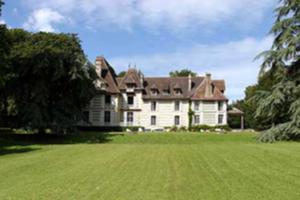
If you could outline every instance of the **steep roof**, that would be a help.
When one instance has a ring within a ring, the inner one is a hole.
[[[223,93],[221,92],[220,88],[222,89],[226,88],[225,87],[225,82],[223,81],[212,81],[210,78],[206,77],[205,77],[203,81],[201,83],[195,90],[191,96],[191,99],[194,100],[227,100],[227,99]],[[224,83],[224,85],[221,84]],[[225,90],[221,90],[223,91]]]
[[[223,80],[212,80],[212,83],[221,91],[225,91],[226,87],[225,89],[225,81]]]
[[[101,67],[101,79],[105,82],[107,86],[106,91],[109,93],[120,93],[120,90],[124,90],[127,88],[127,84],[135,84],[136,89],[143,89],[143,99],[181,99],[204,100],[227,100],[224,94],[225,88],[225,80],[212,80],[209,74],[204,77],[144,77],[141,72],[134,68],[129,68],[124,77],[117,77],[117,76],[114,70],[104,58],[100,56],[96,60],[96,65]],[[152,93],[150,89],[157,89],[159,93]],[[176,93],[175,89],[179,89],[182,91],[180,93]]]
[[[129,68],[124,77],[123,78],[119,78],[117,79],[119,84],[119,89],[126,89],[126,84],[131,83],[131,84],[135,84],[137,88],[142,88],[143,86],[141,82],[141,76],[142,76],[140,72],[139,72],[134,68]]]
[[[145,90],[143,96],[144,99],[182,99],[205,100],[228,100],[225,96],[221,91],[225,91],[225,80],[215,80],[207,81],[205,77],[195,77],[191,78],[191,88],[189,88],[189,77],[145,77]],[[155,86],[158,89],[159,93],[153,95],[150,90]],[[205,93],[207,89],[211,90],[211,95],[207,96]],[[174,89],[181,89],[181,94],[176,94]],[[165,94],[164,90],[169,90],[169,94]],[[209,84],[209,87],[206,86]]]
[[[101,69],[101,77],[104,82],[105,83],[107,87],[106,86],[106,91],[109,93],[120,93],[118,86],[118,84],[116,78],[117,77],[115,72],[114,70],[105,59],[104,57],[100,56],[99,55],[96,59],[96,63],[98,62]]]
[[[143,98],[146,99],[189,99],[190,93],[194,88],[189,89],[188,77],[145,77],[144,82],[144,91]],[[195,84],[199,84],[203,78],[204,77],[195,77],[197,78],[192,78],[192,81],[195,88]],[[151,89],[154,84],[157,88],[159,92],[158,94],[152,95],[151,90]],[[182,93],[180,94],[176,94],[175,91],[176,88],[180,88]],[[166,94],[166,89],[169,93],[170,94]]]

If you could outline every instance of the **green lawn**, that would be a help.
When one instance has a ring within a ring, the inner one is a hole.
[[[283,142],[272,144],[260,144],[256,143],[254,134],[229,134],[225,135],[207,134],[175,133],[169,134],[163,133],[130,135],[90,134],[83,136],[70,136],[62,138],[48,136],[45,141],[36,136],[30,135],[0,135],[0,199],[81,199],[126,200],[187,200],[232,199],[241,200],[268,199],[273,200],[291,199],[300,200],[300,143],[294,142]]]

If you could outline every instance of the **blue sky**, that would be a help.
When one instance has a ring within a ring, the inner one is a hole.
[[[184,68],[188,68],[202,75],[207,72],[212,73],[213,78],[226,80],[227,88],[226,94],[232,100],[243,98],[245,87],[256,82],[259,69],[260,61],[253,60],[258,53],[269,48],[272,42],[272,37],[268,33],[274,20],[274,10],[277,0],[208,0],[89,0],[5,0],[5,5],[0,22],[5,23],[12,28],[21,27],[31,31],[67,32],[78,33],[85,52],[92,62],[97,55],[103,55],[110,62],[117,72],[127,69],[129,65],[135,66],[143,71],[146,76],[167,76],[169,71]]]

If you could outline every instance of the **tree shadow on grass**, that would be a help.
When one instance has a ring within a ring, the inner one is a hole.
[[[18,134],[10,130],[0,131],[0,156],[3,155],[17,153],[24,153],[40,149],[32,147],[32,145],[48,145],[57,144],[55,145],[64,144],[91,144],[104,143],[108,143],[113,139],[111,138],[120,135],[124,134],[111,134],[104,132],[80,132],[75,134],[69,135],[41,134],[43,135],[37,134],[23,134],[25,133]]]
[[[5,147],[0,147],[0,156],[6,155],[8,154],[12,154],[25,153],[37,150],[41,149],[40,148],[26,147],[17,147],[13,148]]]

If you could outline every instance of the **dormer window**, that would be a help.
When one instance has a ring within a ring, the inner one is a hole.
[[[181,95],[182,93],[182,91],[180,86],[177,82],[174,86],[174,91],[175,95]]]
[[[151,94],[155,96],[157,96],[159,92],[158,91],[157,89],[151,89]]]
[[[167,89],[164,89],[163,91],[163,95],[169,95],[170,93],[171,92]]]
[[[174,89],[175,95],[181,95],[182,93],[181,89]]]
[[[127,86],[128,89],[134,89],[135,88],[135,84],[133,83],[128,83]]]
[[[155,84],[156,83],[152,84],[150,88],[151,90],[151,94],[155,96],[158,95],[159,92],[158,89],[157,85]]]

